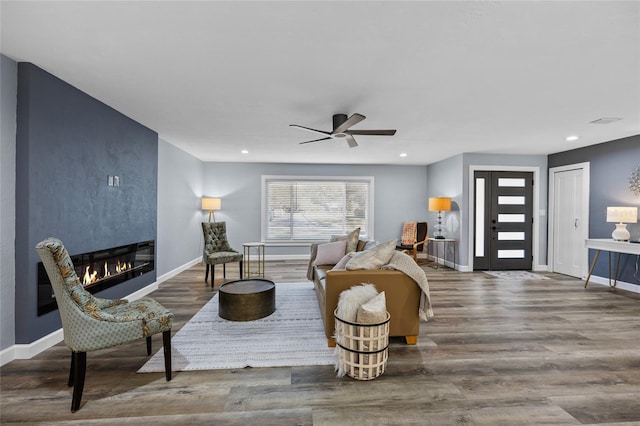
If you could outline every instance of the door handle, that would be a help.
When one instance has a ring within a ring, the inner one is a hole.
[[[578,228],[578,224],[579,220],[577,217],[574,222],[574,228],[578,229],[576,228]]]

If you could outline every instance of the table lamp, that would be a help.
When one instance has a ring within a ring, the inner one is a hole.
[[[627,228],[627,223],[637,223],[638,215],[638,207],[607,207],[607,216],[606,221],[609,222],[616,223],[616,227],[612,234],[612,238],[617,241],[630,241],[630,234]]]
[[[215,219],[214,210],[221,210],[221,198],[214,198],[202,197],[202,210],[209,210],[209,222],[211,222],[212,216],[215,223]]]
[[[443,239],[445,238],[442,231],[442,212],[447,211],[451,211],[451,198],[447,197],[435,197],[429,199],[428,207],[429,211],[438,211],[438,223],[434,236],[435,239]]]

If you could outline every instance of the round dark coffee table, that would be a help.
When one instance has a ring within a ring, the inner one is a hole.
[[[259,319],[271,315],[275,310],[275,285],[272,281],[264,279],[244,279],[224,283],[219,289],[219,317],[233,321],[250,321]]]

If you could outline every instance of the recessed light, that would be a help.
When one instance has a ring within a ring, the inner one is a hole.
[[[407,153],[402,153],[401,152],[400,157],[407,157]]]
[[[248,150],[244,149],[240,152],[243,154],[248,154],[249,152]]]
[[[575,141],[579,139],[579,136],[575,135],[573,135],[566,137],[565,140],[568,141]]]

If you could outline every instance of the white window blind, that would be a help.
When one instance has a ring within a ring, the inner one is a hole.
[[[360,177],[356,178],[346,177],[335,178],[321,177],[263,176],[262,211],[263,226],[262,231],[264,241],[277,242],[328,240],[331,235],[344,234],[360,226],[360,237],[369,238],[372,227],[373,177]]]

